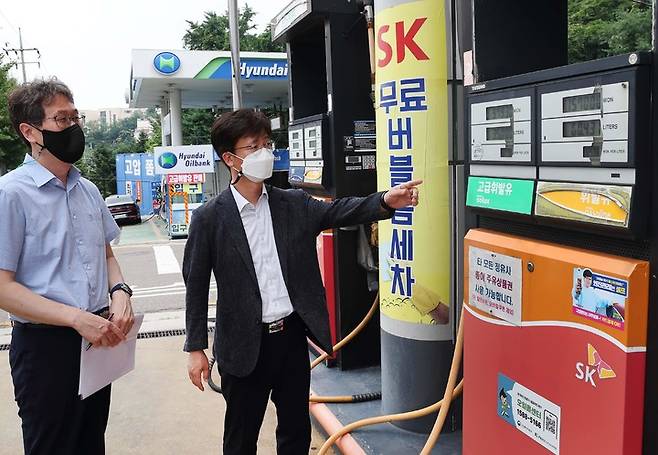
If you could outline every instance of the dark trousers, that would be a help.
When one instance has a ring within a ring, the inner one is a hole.
[[[16,325],[13,330],[9,358],[16,399],[22,424],[25,455],[103,455],[105,451],[104,435],[108,419],[110,400],[110,385],[84,400],[78,397],[81,337],[74,329],[57,327],[37,328]]]
[[[221,372],[222,388],[227,407],[225,418],[223,449],[225,455],[245,455],[256,454],[258,437],[270,394],[277,411],[277,424],[276,435],[278,455],[305,455],[309,452],[311,437],[309,410],[310,365],[304,323],[294,314],[284,320],[284,331],[270,334],[265,328],[262,338],[259,357],[255,370],[248,376],[241,378]]]

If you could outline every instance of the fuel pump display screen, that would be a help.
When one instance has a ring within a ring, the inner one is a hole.
[[[513,118],[514,110],[513,105],[509,104],[505,105],[493,106],[486,108],[486,120],[508,119]]]
[[[600,110],[601,108],[601,93],[591,93],[593,94],[588,94],[564,97],[563,100],[563,112],[568,113],[585,111]]]
[[[506,126],[504,127],[495,127],[486,129],[486,140],[513,140],[513,130],[511,126]]]
[[[531,92],[523,89],[520,93],[516,92],[481,96],[475,95],[469,106],[470,116],[470,158],[482,164],[505,163],[528,163],[532,162],[531,147],[533,126],[531,121],[533,108]]]
[[[581,121],[571,121],[563,123],[563,137],[592,137],[601,135],[601,124],[600,120],[585,120]]]

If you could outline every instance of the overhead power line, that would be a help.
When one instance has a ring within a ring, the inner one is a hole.
[[[24,48],[23,45],[21,28],[19,26],[18,30],[19,36],[19,48],[3,48],[3,50],[7,56],[10,56],[10,53],[14,53],[17,60],[14,63],[17,69],[20,64],[22,68],[23,83],[27,82],[26,71],[26,65],[33,64],[37,64],[40,68],[40,52],[38,48]],[[25,61],[25,52],[36,52],[38,60],[36,61]]]
[[[14,25],[13,24],[2,11],[1,9],[0,12],[0,16],[4,18],[5,22],[13,29],[17,32],[18,31]]]

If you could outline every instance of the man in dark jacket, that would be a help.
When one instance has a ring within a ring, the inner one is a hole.
[[[272,175],[273,159],[269,119],[259,112],[243,109],[222,115],[213,125],[211,135],[213,147],[231,171],[232,183],[229,188],[194,212],[184,256],[183,273],[186,285],[186,337],[185,351],[189,352],[188,371],[190,379],[200,390],[208,376],[208,360],[204,351],[207,347],[207,316],[210,275],[213,271],[217,284],[216,328],[213,348],[227,405],[224,434],[224,454],[255,454],[258,436],[270,393],[277,410],[277,454],[307,454],[310,446],[310,423],[308,405],[310,374],[306,336],[312,337],[327,353],[331,351],[326,301],[316,253],[316,236],[325,229],[359,224],[391,217],[395,209],[418,204],[418,181],[408,182],[384,192],[361,198],[342,198],[329,203],[317,200],[301,190],[282,190],[262,183]]]

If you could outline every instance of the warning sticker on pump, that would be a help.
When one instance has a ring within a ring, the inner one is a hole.
[[[553,453],[559,455],[559,449],[561,413],[561,408],[557,405],[511,379],[500,372],[498,376],[497,399],[497,412],[498,416],[535,441]]]
[[[496,317],[520,326],[522,319],[522,262],[520,258],[505,255],[471,246],[469,250],[469,286],[470,290],[469,297],[469,304]]]

